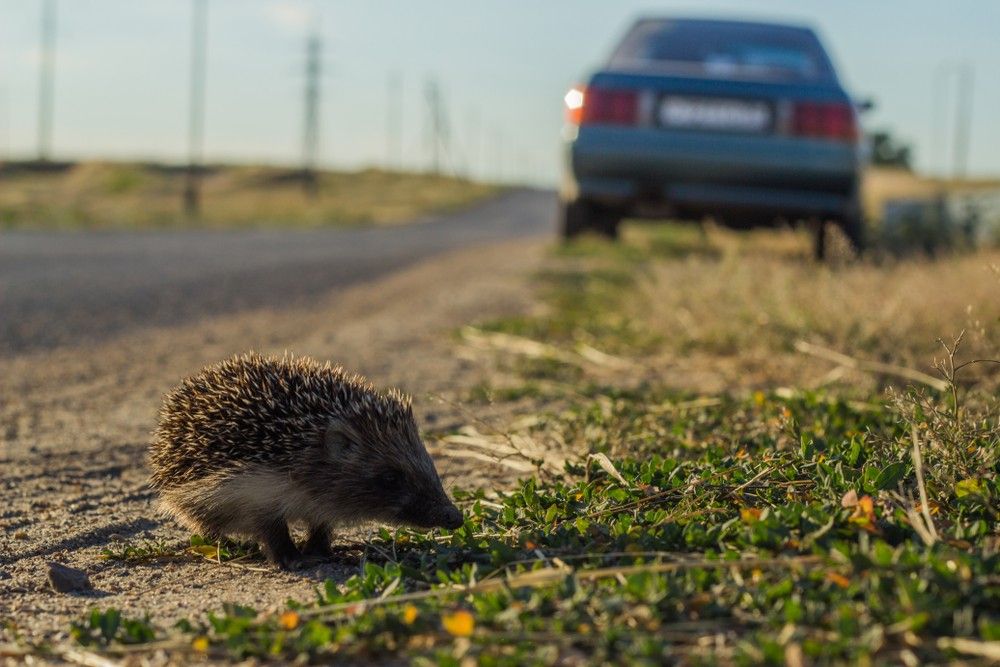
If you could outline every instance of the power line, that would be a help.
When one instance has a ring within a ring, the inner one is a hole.
[[[56,30],[56,0],[44,0],[42,7],[41,22],[41,50],[38,115],[38,160],[47,161],[51,158],[54,103],[55,46]]]
[[[184,211],[190,216],[198,215],[200,207],[200,180],[203,155],[206,75],[207,23],[207,0],[192,0],[190,95],[188,148],[189,152],[186,185],[184,193]]]

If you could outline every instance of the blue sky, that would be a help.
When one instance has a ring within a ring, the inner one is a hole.
[[[964,61],[975,70],[970,173],[1000,174],[1000,38],[1000,0],[704,0],[700,2],[634,2],[630,0],[408,0],[209,0],[208,88],[205,151],[208,159],[294,163],[301,151],[304,43],[308,28],[318,26],[325,43],[320,157],[325,165],[348,168],[386,163],[387,81],[393,71],[402,77],[403,165],[420,168],[427,160],[424,89],[428,78],[437,79],[447,103],[455,163],[470,163],[476,175],[546,181],[555,180],[562,94],[592,66],[600,62],[633,18],[641,14],[724,15],[795,20],[818,27],[848,86],[858,95],[876,97],[879,107],[868,119],[871,127],[888,127],[917,147],[917,166],[927,170],[949,169],[948,127],[935,127],[932,100],[934,74]],[[59,0],[54,156],[181,159],[185,156],[190,7],[189,0]],[[32,155],[36,142],[40,0],[0,0],[0,155]]]

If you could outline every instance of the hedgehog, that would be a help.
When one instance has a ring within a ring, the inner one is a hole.
[[[464,518],[446,494],[432,460],[418,434],[410,398],[395,389],[381,392],[360,375],[348,373],[341,367],[303,357],[277,357],[248,353],[215,364],[188,378],[165,396],[149,453],[150,483],[168,512],[191,530],[210,539],[241,538],[257,541],[270,562],[283,569],[293,569],[309,559],[331,557],[331,531],[336,527],[373,521],[422,528],[459,528]],[[306,527],[309,536],[301,550],[291,539],[290,525]]]

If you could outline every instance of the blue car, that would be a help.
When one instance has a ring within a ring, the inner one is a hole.
[[[856,105],[840,83],[825,49],[812,29],[788,25],[737,21],[657,18],[639,20],[627,32],[604,67],[566,94],[565,167],[560,189],[560,228],[564,239],[589,231],[615,238],[622,218],[715,218],[719,223],[736,228],[811,223],[816,231],[815,255],[823,257],[826,225],[837,224],[851,243],[860,249],[864,231],[858,188],[865,160]]]

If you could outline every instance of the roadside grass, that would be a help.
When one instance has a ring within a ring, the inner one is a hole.
[[[557,251],[537,279],[540,309],[530,315],[483,323],[460,338],[499,358],[507,383],[476,385],[468,397],[480,402],[529,401],[534,418],[497,431],[512,444],[531,441],[538,451],[566,454],[556,468],[524,454],[537,471],[506,490],[469,490],[455,494],[467,517],[461,529],[428,533],[384,529],[366,544],[354,577],[318,587],[314,601],[290,601],[283,611],[265,612],[228,605],[200,611],[169,629],[148,618],[123,619],[115,609],[96,610],[73,625],[72,634],[86,650],[121,656],[157,650],[188,658],[406,662],[447,665],[904,663],[962,661],[994,665],[1000,658],[1000,420],[994,335],[1000,320],[996,253],[958,256],[939,261],[816,267],[794,237],[741,236],[666,227],[628,229],[624,244],[612,246],[591,239]],[[703,368],[733,367],[741,379],[723,392],[702,385]],[[816,358],[795,345],[802,339],[846,356]],[[907,370],[933,372],[939,374],[912,387]],[[942,347],[934,340],[964,328],[967,335]]]
[[[558,250],[536,278],[541,303],[538,312],[482,323],[482,331],[504,333],[570,348],[584,344],[603,352],[633,358],[642,369],[639,375],[685,387],[696,386],[699,371],[722,373],[727,387],[816,386],[837,385],[839,389],[863,395],[884,388],[888,374],[846,374],[827,376],[800,351],[803,342],[862,360],[915,369],[934,376],[933,362],[944,353],[939,342],[964,330],[963,353],[969,358],[993,357],[1000,348],[1000,251],[989,250],[932,260],[918,258],[907,261],[856,262],[838,266],[818,266],[810,260],[808,235],[785,232],[738,233],[710,227],[704,235],[695,228],[670,225],[626,226],[623,243],[614,245],[591,238]],[[964,386],[980,385],[983,390],[1000,386],[993,368],[968,367],[958,381]]]
[[[247,227],[312,227],[335,225],[390,224],[409,221],[422,215],[462,208],[498,191],[494,186],[448,177],[425,174],[367,170],[356,172],[319,172],[319,197],[310,200],[293,170],[272,167],[228,166],[209,168],[202,180],[201,216],[194,220],[186,217],[181,206],[185,177],[183,170],[131,163],[84,162],[63,171],[44,172],[11,170],[0,174],[0,229],[22,228],[41,229],[156,229],[182,227],[228,228]]]

